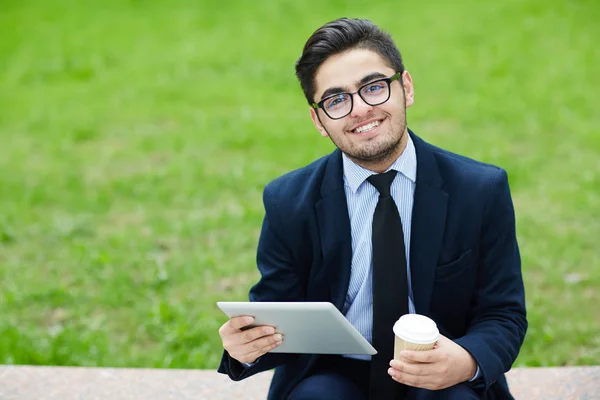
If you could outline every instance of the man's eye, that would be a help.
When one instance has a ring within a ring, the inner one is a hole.
[[[366,87],[366,92],[371,93],[380,91],[384,89],[384,85],[380,83],[376,83]]]
[[[338,106],[345,102],[346,99],[345,96],[341,95],[330,99],[327,103],[327,108],[330,108]]]

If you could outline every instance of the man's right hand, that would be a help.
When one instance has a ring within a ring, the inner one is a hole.
[[[275,333],[275,328],[270,326],[259,326],[244,330],[241,329],[252,324],[255,318],[244,316],[232,318],[218,329],[225,349],[231,357],[242,363],[251,363],[269,351],[279,346],[282,342],[282,335]]]

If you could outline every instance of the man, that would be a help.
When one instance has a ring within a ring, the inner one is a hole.
[[[336,145],[336,151],[305,167],[274,180],[264,190],[265,215],[256,258],[262,279],[250,290],[250,301],[331,301],[379,352],[374,357],[268,353],[283,340],[270,326],[241,330],[253,319],[233,317],[219,329],[225,350],[219,370],[236,380],[276,367],[268,399],[504,399],[512,399],[504,375],[516,359],[527,329],[524,294],[513,207],[505,170],[451,153],[428,144],[407,128],[405,110],[415,102],[412,80],[391,37],[369,21],[343,18],[324,25],[309,38],[295,67],[316,129]],[[411,312],[425,315],[435,320],[442,335],[432,351],[405,351],[400,360],[393,360],[392,324],[402,315]]]

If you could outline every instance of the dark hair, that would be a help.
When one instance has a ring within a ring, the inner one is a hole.
[[[385,32],[369,20],[361,19],[341,18],[330,22],[317,29],[306,42],[301,56],[296,63],[296,73],[309,105],[313,102],[315,87],[314,79],[318,69],[326,59],[333,55],[355,48],[372,50],[378,54],[397,72],[403,72],[404,68],[401,55],[389,33]]]

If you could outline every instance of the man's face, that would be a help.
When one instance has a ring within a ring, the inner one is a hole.
[[[324,137],[330,137],[334,144],[351,158],[358,162],[373,163],[385,160],[398,150],[406,130],[406,107],[413,105],[413,89],[411,76],[405,71],[402,76],[402,84],[399,79],[391,82],[389,100],[380,105],[370,106],[357,94],[353,95],[353,107],[351,113],[340,119],[334,120],[329,118],[322,109],[311,109],[311,116],[316,127]],[[354,93],[364,84],[386,77],[390,77],[397,72],[385,63],[381,56],[371,50],[354,49],[329,57],[318,69],[315,78],[315,104],[339,90],[330,91],[333,87],[345,92]],[[366,77],[380,75],[366,81]],[[364,130],[366,125],[370,125],[369,129]]]

